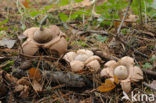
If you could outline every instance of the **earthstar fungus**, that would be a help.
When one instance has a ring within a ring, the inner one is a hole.
[[[102,76],[100,77],[110,77],[110,78],[113,82],[113,77],[116,76],[118,77],[120,84],[123,90],[128,93],[131,89],[131,83],[136,82],[137,82],[143,79],[143,73],[141,69],[138,67],[133,65],[136,63],[134,63],[134,59],[128,56],[126,56],[122,58],[117,62],[113,60],[111,60],[106,63],[105,64],[104,66],[106,67],[102,70],[100,75]]]
[[[70,63],[71,68],[73,72],[76,72],[83,71],[84,67],[86,67],[91,71],[98,71],[100,68],[100,64],[101,58],[95,55],[94,54],[92,51],[84,49],[80,49],[76,52],[69,52],[64,55],[63,59],[64,59],[68,62]]]
[[[59,54],[57,55],[62,55],[67,49],[67,42],[65,38],[66,38],[64,33],[55,25],[52,25],[46,28],[40,27],[41,28],[37,27],[32,27],[24,31],[23,36],[24,34],[27,38],[27,40],[22,44],[23,52],[26,55],[31,55],[31,56],[35,54],[39,49],[41,46],[41,48],[45,48],[51,50],[52,52],[56,52]]]

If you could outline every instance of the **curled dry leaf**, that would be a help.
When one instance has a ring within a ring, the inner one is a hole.
[[[16,78],[10,74],[6,73],[5,78],[8,82],[16,84],[17,80],[17,78]]]
[[[107,79],[106,78],[105,83],[100,84],[102,85],[98,87],[97,90],[101,92],[108,92],[115,88],[117,86],[115,85],[119,83],[117,76],[114,76],[114,78]]]
[[[21,90],[20,97],[24,98],[28,97],[29,93],[29,86],[25,86],[24,85],[23,90],[22,92]]]
[[[113,78],[113,76],[117,76],[120,82],[122,88],[125,92],[129,92],[131,89],[131,83],[136,82],[137,82],[143,79],[143,73],[141,69],[138,67],[133,65],[136,63],[134,63],[134,59],[130,57],[126,56],[122,58],[117,62],[113,60],[111,60],[106,63],[105,64],[104,66],[106,67],[102,70],[100,75],[102,76],[100,77],[109,77]]]
[[[20,0],[20,1],[23,5],[25,8],[29,8],[29,1],[27,0]]]
[[[151,87],[156,89],[156,80],[153,80],[151,84],[150,85]]]
[[[16,87],[14,91],[15,92],[19,92],[23,90],[24,89],[24,85],[20,85],[16,86]]]
[[[41,92],[42,91],[42,87],[40,83],[38,81],[34,80],[32,82],[32,86],[35,91],[37,92]]]
[[[20,92],[19,98],[20,97],[24,98],[28,97],[29,93],[29,86],[23,85],[17,85],[15,88],[14,92],[17,93],[15,92]]]
[[[111,80],[107,79],[106,81],[105,79],[105,83],[102,83],[101,86],[100,86],[96,89],[101,92],[106,92],[110,91],[116,87],[116,86]]]
[[[41,80],[41,75],[39,69],[34,68],[30,68],[32,69],[29,69],[29,78],[32,79],[39,81]]]
[[[68,62],[70,63],[71,68],[73,72],[79,72],[84,70],[82,69],[86,66],[90,71],[98,71],[100,68],[100,64],[101,58],[97,56],[94,55],[92,51],[85,49],[80,49],[76,52],[68,52],[68,53],[64,55],[63,59],[64,59]]]
[[[31,68],[29,71],[29,78],[32,79],[32,85],[33,89],[37,92],[41,92],[42,91],[42,87],[40,83],[39,83],[42,78],[40,73],[39,69]]]
[[[62,32],[61,31],[57,26],[53,25],[50,26],[46,28],[40,27],[41,28],[35,27],[33,27],[28,29],[23,32],[23,36],[24,34],[27,38],[27,40],[23,43],[22,47],[23,49],[23,53],[26,55],[33,55],[38,51],[40,47],[42,48],[46,48],[51,51],[53,52],[57,52],[58,55],[62,55],[67,49],[67,42],[65,38],[65,34]]]
[[[22,62],[19,68],[19,69],[23,70],[27,70],[27,69],[31,68],[32,64],[32,60],[26,60]]]
[[[27,77],[23,77],[17,81],[17,84],[24,85],[31,86],[31,84]]]
[[[12,85],[9,86],[13,86],[10,88],[14,88],[13,92],[16,93],[16,92],[20,93],[19,97],[25,98],[28,97],[29,92],[29,88],[30,84],[26,77],[20,78],[22,79],[16,80],[18,79],[12,76],[12,75],[7,73],[4,71],[0,71],[0,89],[1,87],[0,92],[0,97],[3,96],[5,96],[7,94],[8,90],[7,86],[9,85],[6,86],[5,84],[7,84],[3,82],[3,79],[8,82],[8,83]],[[5,78],[2,78],[2,73],[4,77]]]

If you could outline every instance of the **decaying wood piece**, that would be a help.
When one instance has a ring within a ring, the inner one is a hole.
[[[53,72],[49,71],[45,71],[44,73],[43,71],[43,78],[44,78],[49,81],[53,83],[64,84],[66,85],[64,86],[71,87],[85,87],[91,85],[91,81],[86,77],[82,75],[75,74],[71,72],[65,72],[59,71]]]

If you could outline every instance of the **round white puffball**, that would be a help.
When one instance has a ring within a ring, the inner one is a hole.
[[[115,75],[119,78],[117,79],[123,80],[127,78],[128,76],[128,70],[126,66],[120,65],[121,66],[117,66],[114,70],[114,75]]]
[[[85,62],[89,57],[89,56],[84,54],[80,54],[76,56],[75,59],[77,61]]]

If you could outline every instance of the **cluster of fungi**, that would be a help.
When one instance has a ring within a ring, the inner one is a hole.
[[[100,70],[101,67],[100,62],[102,61],[100,57],[96,55],[91,51],[86,49],[80,49],[75,52],[71,51],[65,54],[66,50],[67,52],[67,43],[65,34],[56,26],[54,25],[52,25],[46,28],[40,27],[33,27],[28,29],[23,33],[27,38],[27,40],[23,43],[22,48],[23,49],[22,52],[26,55],[35,55],[35,54],[39,49],[40,47],[48,49],[48,50],[53,52],[53,51],[57,52],[59,56],[66,54],[64,55],[63,59],[67,61],[69,63],[72,72],[82,72],[86,66],[91,72],[96,72]],[[122,88],[125,92],[129,92],[131,89],[131,83],[136,82],[137,82],[143,79],[143,75],[142,71],[139,67],[135,66],[134,59],[128,56],[126,56],[122,58],[117,62],[115,60],[111,60],[105,63],[104,65],[104,69],[101,70],[101,77],[109,77],[113,82],[113,77],[115,76],[118,78]]]

